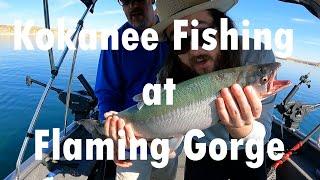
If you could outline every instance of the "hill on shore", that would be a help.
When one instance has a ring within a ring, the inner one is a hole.
[[[13,35],[14,33],[14,25],[0,25],[0,35]],[[30,30],[30,34],[32,35],[39,31],[39,30],[43,28],[41,27],[33,26]],[[57,30],[53,30],[53,32],[55,31]]]
[[[320,62],[314,62],[291,57],[285,58],[275,57],[282,60],[294,61],[295,62],[309,65],[314,66],[320,67]],[[13,35],[14,33],[14,25],[0,25],[0,35]],[[33,35],[37,33],[37,32],[43,28],[44,27],[33,26],[30,30],[30,35]],[[57,32],[57,29],[51,29],[52,32],[55,33]],[[101,34],[101,32],[97,32],[97,35],[100,36]],[[66,29],[65,31],[67,31]]]
[[[320,62],[314,62],[303,60],[297,58],[291,57],[285,58],[275,57],[278,59],[284,60],[291,61],[295,62],[309,65],[314,66],[320,67]]]

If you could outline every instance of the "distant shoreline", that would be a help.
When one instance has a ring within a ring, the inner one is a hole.
[[[291,61],[298,63],[306,64],[309,65],[313,66],[320,67],[320,62],[314,62],[303,60],[296,58],[291,57],[285,58],[276,57],[277,59]],[[0,25],[0,35],[5,36],[9,36],[14,35],[14,25]],[[43,28],[44,27],[39,27],[35,26],[33,27],[32,27],[30,31],[30,35],[35,35],[39,30]],[[57,31],[56,29],[52,29],[50,30],[54,33],[57,33]],[[97,35],[98,37],[102,34],[99,32],[97,32]]]
[[[302,60],[295,58],[291,57],[285,58],[276,57],[276,58],[281,60],[292,61],[298,63],[309,65],[313,66],[320,67],[320,61],[319,63],[317,62],[313,62]]]
[[[14,35],[14,25],[1,25],[0,23],[0,35],[5,36],[9,36]],[[33,26],[32,26],[29,32],[30,32],[29,36],[36,35],[36,33],[40,30],[44,28],[45,27]],[[57,34],[58,33],[58,29],[54,28],[51,28],[50,30],[53,34]],[[97,35],[97,37],[100,37],[101,36],[101,32],[97,31],[95,31]],[[68,30],[69,29],[65,29],[64,32],[67,32]]]
[[[5,35],[7,36],[14,35],[14,25],[0,25],[0,35]],[[38,31],[42,29],[43,27],[42,27],[35,26],[31,27],[30,31],[30,35],[35,35]],[[51,29],[52,32],[55,33],[58,31],[55,29]]]

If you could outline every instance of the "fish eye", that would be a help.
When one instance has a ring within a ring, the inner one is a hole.
[[[262,79],[262,82],[266,83],[268,81],[268,77],[266,76],[265,75]]]

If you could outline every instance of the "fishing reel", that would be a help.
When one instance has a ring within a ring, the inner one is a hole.
[[[310,85],[311,81],[311,80],[308,79],[310,74],[309,72],[308,74],[304,75],[302,75],[299,79],[301,83],[306,84],[308,88],[311,88],[311,83]]]
[[[286,106],[287,107],[286,111],[282,113],[282,115],[285,121],[285,126],[292,129],[298,129],[299,126],[303,119],[305,115],[317,109],[318,108],[320,108],[320,103],[318,104],[303,104],[299,102],[290,101]]]
[[[98,117],[98,112],[96,108],[98,102],[93,90],[89,83],[87,81],[82,74],[77,77],[84,88],[86,90],[75,91],[71,92],[70,96],[69,107],[69,108],[75,116],[75,120],[85,119],[88,118],[92,118],[97,119]],[[66,104],[67,95],[67,91],[53,87],[49,88],[57,93],[58,93],[58,97],[60,101]],[[32,83],[45,87],[46,85],[43,83],[34,79],[33,79],[29,76],[26,77],[26,82],[27,86],[31,86]]]
[[[306,84],[309,89],[311,86],[311,80],[309,80],[309,77],[310,73],[309,73],[305,75],[303,75],[298,79],[300,80],[299,84],[295,85],[291,91],[289,93],[282,103],[279,104],[275,107],[279,112],[282,116],[285,122],[285,126],[289,128],[294,130],[298,128],[304,117],[304,116],[312,111],[317,110],[315,109],[320,108],[320,103],[318,104],[303,104],[297,101],[293,101],[291,100],[293,97],[297,92],[301,86],[302,84]]]

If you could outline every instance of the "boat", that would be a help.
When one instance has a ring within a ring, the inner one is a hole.
[[[25,139],[22,146],[16,165],[16,169],[8,175],[5,179],[84,179],[115,179],[115,166],[112,161],[90,160],[77,160],[69,161],[62,158],[61,160],[53,160],[53,140],[49,141],[49,146],[43,152],[42,160],[35,160],[35,154],[23,161],[26,148],[30,139],[34,138],[34,126],[37,121],[42,105],[45,100],[47,95],[50,90],[55,91],[59,96],[60,101],[66,105],[66,117],[68,110],[71,110],[74,116],[74,120],[68,127],[65,117],[65,126],[64,130],[60,132],[59,144],[61,149],[64,141],[69,138],[74,139],[82,139],[82,147],[85,147],[85,139],[93,139],[92,135],[82,126],[77,123],[78,120],[85,119],[97,119],[98,115],[97,104],[97,99],[92,88],[82,74],[78,78],[85,90],[75,92],[70,89],[73,76],[74,65],[72,66],[67,90],[58,89],[51,85],[57,76],[62,63],[69,49],[66,47],[61,56],[57,65],[55,65],[53,56],[52,49],[48,51],[51,70],[52,75],[46,85],[28,76],[27,75],[26,80],[27,85],[36,84],[45,87],[44,91],[32,119]],[[285,149],[290,150],[298,143],[302,146],[286,159],[281,160],[281,165],[274,168],[276,162],[269,160],[267,161],[271,176],[277,175],[269,178],[284,179],[320,179],[320,151],[319,144],[308,135],[296,129],[303,118],[310,110],[298,118],[290,116],[303,108],[312,106],[315,111],[320,105],[315,104],[308,106],[301,104],[296,105],[292,98],[302,84],[308,84],[308,74],[300,77],[300,83],[295,86],[282,103],[274,107],[282,114],[282,118],[274,116],[272,131],[272,138],[280,138],[285,144]],[[85,18],[90,11],[92,14],[97,0],[81,0],[87,8],[79,21],[76,29],[71,38],[75,43],[79,34],[83,27]],[[300,4],[306,7],[316,17],[320,18],[320,0],[280,0],[286,2]],[[183,179],[185,155],[179,156],[179,165],[176,179]],[[43,0],[43,4],[45,21],[45,27],[50,29],[49,17],[48,0]],[[77,51],[74,52],[73,65],[76,60]],[[82,156],[85,157],[86,153],[85,148],[82,148]],[[303,147],[300,143],[303,142]],[[287,151],[292,153],[294,151]]]

